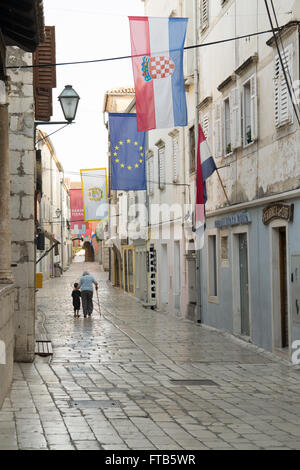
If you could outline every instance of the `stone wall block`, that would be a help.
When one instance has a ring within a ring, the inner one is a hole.
[[[18,241],[16,242],[12,242],[12,255],[13,263],[20,264],[31,262],[33,263],[35,260],[35,250],[34,241],[31,242],[31,243],[23,241]]]
[[[26,151],[24,152],[24,156],[22,162],[23,162],[24,170],[26,174],[35,175],[36,155],[34,150],[29,150],[31,151]]]
[[[22,176],[29,175],[34,176],[35,155],[35,151],[10,151],[10,153],[11,175],[15,175]]]
[[[16,362],[33,362],[34,358],[34,336],[32,335],[22,334],[16,331],[15,344],[15,349],[14,356]],[[28,316],[33,313],[31,312],[24,311],[24,316]]]
[[[30,242],[34,242],[35,232],[34,220],[25,220],[23,221],[15,219],[16,220],[12,220],[11,228],[12,230],[12,240],[16,241],[17,240],[25,241]]]
[[[29,137],[22,135],[14,134],[10,133],[10,138],[9,136],[10,142],[10,150],[33,150],[33,139]]]
[[[10,169],[11,175],[18,174],[18,168],[22,162],[22,159],[24,155],[24,152],[20,151],[10,151]]]
[[[10,129],[12,132],[19,131],[22,129],[22,123],[23,119],[17,115],[12,115],[14,116],[10,116],[10,121],[9,125]]]
[[[12,179],[11,180],[11,193],[12,195],[17,194],[21,195],[34,196],[34,191],[35,183],[34,176],[32,175],[28,175],[20,176],[14,175]]]
[[[15,267],[13,267],[13,275],[17,286],[22,287],[32,288],[35,287],[35,262],[28,262],[26,263],[21,263],[19,264]]]
[[[24,336],[28,333],[28,330],[27,325],[28,319],[25,314],[26,310],[24,305],[24,309],[23,307],[22,310],[15,312],[15,316],[14,323],[15,331],[17,335]]]
[[[10,94],[9,99],[9,112],[12,116],[14,114],[33,113],[34,106],[33,99],[29,97],[15,96],[11,96]]]
[[[15,292],[15,288],[3,289],[3,285],[0,285],[0,295],[1,303],[3,304],[0,308],[0,329],[4,327],[3,326],[7,324],[11,317],[11,311],[13,311]]]
[[[14,326],[13,322],[14,312],[14,300],[15,290],[13,286],[0,286],[0,340],[5,342],[6,356],[6,365],[0,365],[0,409],[4,399],[7,394],[12,381],[13,369],[14,332]]]
[[[34,136],[34,115],[30,113],[26,113],[24,117],[24,133],[26,136],[30,136],[33,140]]]
[[[31,85],[32,87],[32,72],[30,71],[17,71],[12,69],[10,70],[9,71],[9,75],[11,79],[12,84],[18,82],[20,79],[24,85]]]
[[[19,195],[17,194],[13,194],[15,195],[12,195],[10,200],[11,202],[11,217],[12,219],[16,219],[20,217],[21,199]]]
[[[28,97],[32,100],[34,95],[33,90],[33,89],[32,85],[23,85],[23,89],[22,89],[24,97]]]
[[[20,309],[15,311],[15,327],[23,332],[22,333],[28,332],[32,334],[33,323],[32,320],[32,315],[28,318],[24,315],[24,311],[31,311],[34,304],[35,306],[34,295],[34,290],[36,289],[30,288],[26,288],[24,287],[19,289],[19,301]]]
[[[34,134],[34,129],[32,123],[32,115],[30,114],[15,114],[10,116],[10,123],[11,139],[13,139],[12,135],[19,134],[21,134],[32,139]]]
[[[19,298],[20,288],[18,287],[17,286],[15,290],[14,303],[14,311],[16,312],[20,310],[20,303]]]
[[[34,198],[33,200],[32,196],[27,196],[23,195],[25,196],[21,196],[21,203],[20,214],[22,219],[34,219]]]

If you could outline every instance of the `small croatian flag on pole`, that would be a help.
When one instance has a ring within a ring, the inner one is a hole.
[[[195,221],[195,226],[194,230],[196,235],[196,250],[200,250],[204,248],[205,232],[205,204],[207,200],[206,181],[217,169],[204,133],[200,124],[199,127],[199,132],[197,152],[197,179],[196,198]]]
[[[152,129],[167,128],[187,125],[187,112],[183,66],[183,56],[188,18],[129,17],[131,38],[132,62],[135,86],[137,117],[137,131],[147,131]]]

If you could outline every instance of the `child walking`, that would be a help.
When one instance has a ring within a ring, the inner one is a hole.
[[[73,303],[74,311],[74,318],[78,318],[80,317],[79,313],[80,307],[80,301],[81,293],[79,289],[79,284],[77,283],[74,284],[74,289],[72,292]]]

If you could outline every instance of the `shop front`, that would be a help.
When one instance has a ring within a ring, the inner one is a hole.
[[[208,215],[205,246],[201,253],[201,266],[200,287],[202,308],[199,313],[202,323],[224,330],[253,343],[269,351],[291,358],[295,341],[300,340],[300,240],[299,236],[300,222],[300,202],[299,195],[293,199],[282,196],[281,201],[270,197],[263,205],[263,200],[256,201],[233,208],[231,213],[227,208]]]

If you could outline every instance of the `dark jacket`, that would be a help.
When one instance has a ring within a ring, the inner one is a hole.
[[[79,310],[80,308],[80,300],[81,294],[80,290],[73,289],[72,294],[74,310]]]

